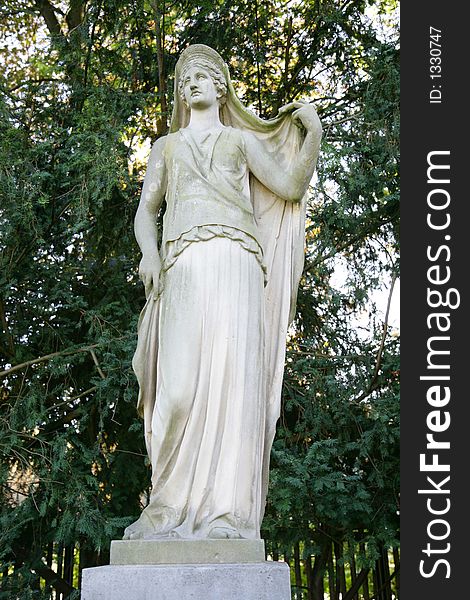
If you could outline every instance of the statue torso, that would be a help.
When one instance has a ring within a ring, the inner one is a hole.
[[[163,223],[163,243],[178,239],[181,235],[194,227],[208,225],[222,225],[238,229],[257,239],[257,229],[250,198],[249,179],[244,142],[241,132],[230,127],[223,127],[219,129],[203,132],[194,132],[188,129],[183,129],[168,136],[164,152],[168,176],[166,199],[167,205]]]

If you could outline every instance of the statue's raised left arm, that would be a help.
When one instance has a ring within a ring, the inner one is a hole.
[[[306,129],[306,134],[299,152],[295,158],[293,166],[287,171],[276,157],[266,151],[262,141],[250,132],[243,132],[246,147],[248,166],[250,170],[263,185],[285,200],[292,202],[300,202],[306,192],[314,172],[319,152],[322,133],[322,127],[315,109],[313,105],[300,102],[293,102],[280,109],[279,113],[291,111],[293,120],[298,122]]]

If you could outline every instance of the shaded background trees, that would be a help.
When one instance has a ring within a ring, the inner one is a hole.
[[[314,102],[325,128],[317,181],[309,193],[306,264],[301,283],[296,323],[289,337],[282,413],[272,455],[271,485],[263,531],[270,556],[290,561],[295,598],[390,598],[398,590],[398,333],[388,323],[386,306],[398,274],[398,61],[396,3],[392,0],[369,2],[354,0],[255,1],[71,0],[6,0],[0,10],[0,62],[3,73],[0,104],[0,321],[1,582],[0,598],[26,598],[75,593],[80,568],[106,563],[110,539],[118,537],[145,505],[150,473],[135,407],[137,389],[131,366],[143,290],[136,273],[139,257],[132,226],[150,144],[167,131],[172,101],[172,72],[181,49],[196,41],[214,46],[229,63],[239,96],[264,118],[273,117],[281,105],[298,98]]]

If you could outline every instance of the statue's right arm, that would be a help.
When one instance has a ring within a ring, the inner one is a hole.
[[[140,200],[135,219],[134,228],[136,238],[143,255],[139,267],[139,275],[144,284],[146,297],[150,295],[152,288],[157,293],[161,262],[158,249],[158,238],[156,222],[157,214],[165,196],[167,181],[165,162],[163,151],[166,141],[166,137],[161,137],[155,143],[152,148],[149,159]]]

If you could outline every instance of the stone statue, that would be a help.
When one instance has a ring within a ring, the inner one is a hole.
[[[244,107],[234,92],[226,64],[215,50],[200,44],[187,47],[176,64],[174,106],[169,135],[158,139],[152,148],[135,223],[136,237],[143,254],[139,272],[145,286],[147,301],[139,320],[138,343],[133,365],[140,387],[138,408],[144,419],[146,445],[152,468],[152,489],[150,501],[138,520],[126,529],[124,539],[175,538],[259,538],[267,490],[270,451],[279,414],[287,328],[295,313],[296,292],[303,265],[305,208],[303,199],[314,171],[321,138],[321,124],[312,105],[296,102],[281,108],[279,117],[265,122]],[[163,200],[167,200],[160,249],[157,242],[156,216]]]

